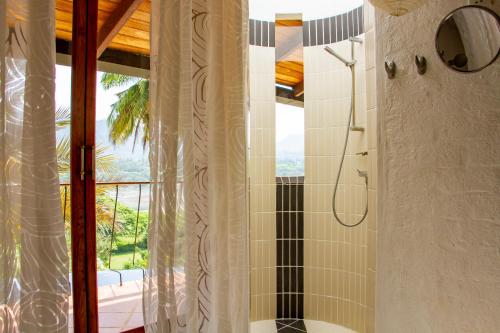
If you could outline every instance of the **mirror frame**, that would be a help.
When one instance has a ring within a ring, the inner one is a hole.
[[[445,16],[441,21],[436,32],[435,37],[435,50],[438,57],[443,65],[447,68],[460,73],[475,73],[480,71],[484,69],[492,64],[499,58],[500,54],[500,46],[496,55],[490,62],[483,66],[477,69],[471,70],[462,70],[447,65],[440,55],[438,51],[438,36],[440,31],[442,27],[449,18],[456,12],[465,8],[475,8],[483,10],[491,14],[496,20],[500,26],[500,16],[493,10],[487,7],[482,6],[478,5],[465,5],[467,6],[462,6],[455,9]]]

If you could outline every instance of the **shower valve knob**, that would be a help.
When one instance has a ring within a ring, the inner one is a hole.
[[[357,168],[358,176],[361,177],[367,178],[368,176],[368,175],[367,171],[361,171],[358,169]]]

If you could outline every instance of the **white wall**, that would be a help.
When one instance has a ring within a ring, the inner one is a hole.
[[[440,61],[434,49],[434,37],[440,20],[463,1],[431,1],[415,12],[399,18],[377,13],[376,29],[377,41],[377,57],[379,185],[379,217],[378,231],[376,331],[383,333],[416,332],[498,332],[500,326],[500,61],[477,74],[460,74],[447,69]],[[419,77],[414,64],[415,53],[427,57],[429,67],[426,75]],[[395,80],[387,80],[383,66],[383,59],[394,60],[399,68]]]

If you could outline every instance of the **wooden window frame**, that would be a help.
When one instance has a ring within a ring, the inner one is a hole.
[[[71,131],[71,233],[72,254],[74,333],[98,333],[98,316],[96,238],[95,189],[95,167],[94,163],[95,143],[96,64],[96,56],[98,0],[73,0],[72,63]]]

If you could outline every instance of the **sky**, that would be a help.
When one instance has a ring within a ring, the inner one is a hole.
[[[70,107],[71,103],[71,68],[68,66],[56,65],[56,103],[57,107]],[[96,105],[96,120],[106,119],[110,113],[112,104],[117,101],[116,94],[125,89],[123,88],[115,88],[108,91],[104,90],[100,84],[100,80],[103,73],[98,71],[97,76]]]
[[[286,104],[276,103],[276,142],[278,143],[286,138],[286,137],[294,135],[304,135],[304,109],[302,108]]]

